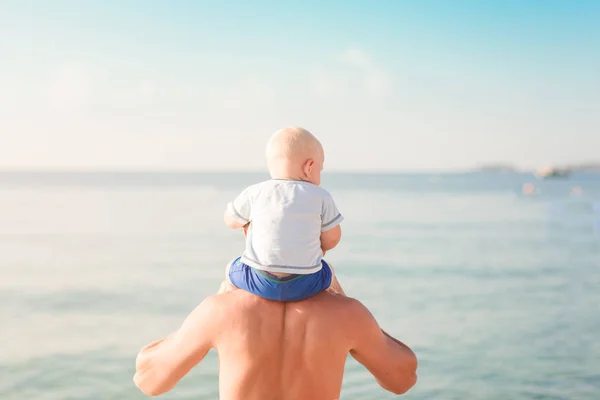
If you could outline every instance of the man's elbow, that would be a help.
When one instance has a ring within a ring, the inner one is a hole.
[[[415,373],[410,376],[406,376],[394,383],[393,387],[385,388],[389,391],[397,395],[401,395],[407,392],[416,384],[417,380],[417,374]]]
[[[153,397],[158,396],[168,391],[166,387],[155,379],[151,379],[143,374],[136,373],[133,379],[134,383],[138,388],[143,393],[148,396],[152,396]]]
[[[145,394],[149,396],[158,396],[172,389],[176,383],[164,368],[160,368],[160,364],[152,353],[162,344],[173,335],[167,336],[167,338],[155,341],[144,347],[137,355],[135,364],[136,370],[133,379],[134,384]]]
[[[385,389],[397,395],[402,395],[409,391],[417,382],[417,359],[413,355],[413,359],[408,362],[404,367],[400,369],[400,374],[396,378],[389,382],[385,385],[380,385]]]

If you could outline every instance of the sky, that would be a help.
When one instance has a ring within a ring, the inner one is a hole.
[[[457,170],[488,162],[506,162],[529,168],[600,160],[600,2],[571,0],[435,1],[422,0],[386,1],[154,1],[150,0],[54,1],[4,0],[0,2],[0,169],[57,170],[263,170],[265,142],[274,131],[285,126],[303,126],[315,134],[325,146],[327,170],[356,171]]]

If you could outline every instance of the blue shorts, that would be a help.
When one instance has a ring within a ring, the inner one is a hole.
[[[241,258],[238,258],[231,263],[229,274],[229,278],[232,284],[238,288],[242,289],[259,296],[270,300],[291,302],[296,301],[300,301],[315,295],[330,287],[332,280],[332,273],[328,264],[322,259],[322,268],[318,272],[310,274],[296,275],[296,274],[284,277],[279,277],[266,272],[251,267],[241,262]]]

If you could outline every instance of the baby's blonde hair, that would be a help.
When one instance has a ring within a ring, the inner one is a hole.
[[[285,160],[289,162],[301,162],[313,156],[323,150],[321,144],[316,137],[307,130],[300,127],[288,127],[276,131],[270,138],[267,144],[265,152],[266,157],[269,162],[276,160]]]

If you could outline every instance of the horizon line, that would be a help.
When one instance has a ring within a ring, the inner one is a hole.
[[[119,174],[142,173],[150,173],[159,174],[163,173],[184,174],[204,173],[256,174],[263,173],[268,174],[267,169],[192,169],[170,168],[155,169],[147,168],[6,168],[0,167],[0,173],[52,173],[57,174],[80,173],[110,173]],[[495,172],[504,173],[508,172],[519,173],[535,172],[535,169],[521,168],[515,168],[507,170],[489,170],[479,167],[471,167],[473,168],[423,169],[363,169],[359,170],[345,169],[329,169],[323,172],[324,176],[330,173],[355,174],[386,174],[431,173],[448,174],[478,172]]]

